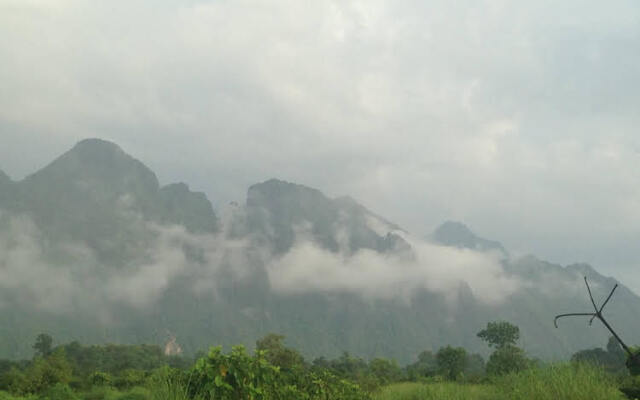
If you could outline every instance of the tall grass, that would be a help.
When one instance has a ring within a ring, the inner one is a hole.
[[[621,400],[625,398],[618,388],[614,379],[599,368],[590,365],[580,364],[563,363],[541,368],[534,368],[497,378],[490,384],[480,385],[462,384],[449,382],[420,384],[416,383],[405,383],[387,386],[374,395],[374,400],[499,400]]]
[[[189,382],[184,382],[176,376],[172,375],[168,369],[163,371],[157,371],[159,372],[150,382],[148,386],[151,392],[150,400],[201,400],[199,397],[193,398],[189,396]]]
[[[620,392],[614,379],[601,368],[582,363],[561,363],[542,368],[534,368],[500,378],[496,383],[499,394],[505,399],[522,400],[526,399],[547,400],[565,399],[570,400],[576,399],[603,400],[625,399],[624,395]]]
[[[188,394],[187,388],[183,385],[179,383],[174,381],[167,380],[154,387],[151,393],[151,400],[191,400]]]
[[[493,385],[472,385],[447,382],[448,383],[434,383],[430,384],[414,383],[404,383],[392,385],[383,388],[373,396],[373,400],[469,400],[473,399],[484,400],[495,399],[495,389]]]

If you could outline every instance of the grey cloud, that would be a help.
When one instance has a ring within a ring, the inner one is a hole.
[[[85,136],[101,136],[115,141],[157,171],[163,181],[187,180],[193,186],[208,193],[216,205],[243,198],[247,185],[275,176],[317,187],[333,195],[349,194],[418,235],[447,219],[463,220],[488,237],[499,239],[515,251],[533,252],[557,262],[591,261],[613,272],[618,265],[632,265],[640,259],[636,246],[628,246],[640,233],[640,205],[637,126],[640,89],[638,48],[640,7],[632,2],[452,2],[332,1],[308,3],[275,2],[97,2],[52,0],[23,2],[11,1],[0,4],[0,72],[4,86],[0,96],[0,167],[16,179],[31,172]]]

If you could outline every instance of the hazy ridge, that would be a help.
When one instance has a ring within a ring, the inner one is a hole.
[[[360,356],[386,356],[405,361],[422,350],[451,344],[486,353],[487,348],[475,335],[489,320],[506,319],[521,327],[523,347],[536,357],[559,358],[586,347],[601,346],[608,334],[598,325],[587,328],[587,321],[563,321],[560,329],[553,329],[553,314],[590,309],[582,278],[588,275],[596,296],[603,297],[616,282],[583,263],[564,267],[529,256],[516,259],[497,241],[481,238],[459,222],[446,222],[428,238],[417,238],[348,197],[330,199],[317,189],[273,179],[249,187],[246,204],[214,207],[203,193],[193,192],[183,183],[161,186],[151,170],[111,142],[88,138],[41,170],[16,183],[0,171],[0,320],[9,322],[0,326],[0,357],[29,357],[34,336],[43,331],[50,332],[58,341],[163,343],[170,331],[189,353],[216,344],[251,343],[268,332],[281,332],[308,356],[335,356],[344,350]],[[640,327],[640,298],[622,285],[607,309],[612,324],[629,343],[635,343]]]

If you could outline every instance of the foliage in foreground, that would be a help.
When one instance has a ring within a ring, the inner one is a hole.
[[[193,397],[198,397],[205,400],[224,399],[280,399],[284,400],[325,399],[360,400],[368,399],[368,395],[355,384],[347,380],[338,378],[325,369],[318,373],[295,366],[288,371],[272,364],[266,359],[266,352],[258,350],[253,357],[247,354],[243,346],[235,346],[229,354],[223,354],[220,347],[215,347],[211,349],[207,357],[199,360],[189,376],[189,394]]]
[[[392,385],[383,388],[373,396],[373,400],[457,400],[494,399],[495,388],[490,385],[483,385],[463,384],[451,382],[425,383],[406,382]]]
[[[563,363],[551,365],[543,368],[532,368],[516,373],[507,375],[499,379],[496,383],[498,391],[504,399],[522,400],[529,399],[545,400],[566,399],[578,399],[603,400],[624,399],[623,395],[619,390],[616,382],[612,376],[608,374],[601,368],[584,363]]]
[[[388,386],[379,391],[372,399],[376,400],[463,400],[548,400],[556,399],[569,400],[608,400],[625,399],[624,395],[619,391],[614,379],[600,368],[591,365],[579,363],[564,363],[541,368],[532,368],[500,377],[495,379],[492,383],[479,385],[447,382],[423,383],[402,383]]]
[[[126,346],[119,345],[83,346],[77,343],[54,347],[48,335],[39,335],[34,346],[34,359],[15,362],[0,359],[0,400],[223,400],[228,399],[277,400],[342,400],[427,399],[516,399],[622,399],[621,390],[634,399],[640,392],[640,376],[630,376],[622,370],[623,354],[617,342],[610,340],[606,351],[599,349],[586,350],[576,354],[573,359],[582,361],[542,367],[526,357],[524,351],[515,345],[519,333],[518,328],[505,321],[488,324],[486,329],[478,333],[494,350],[486,364],[480,355],[467,353],[464,348],[445,346],[435,354],[426,350],[420,353],[416,362],[401,369],[394,360],[378,358],[367,361],[345,353],[334,361],[319,357],[309,364],[299,352],[284,345],[284,335],[270,334],[257,341],[255,354],[249,355],[243,346],[236,346],[227,354],[219,347],[213,347],[193,365],[189,359],[164,356],[158,347],[146,345]]]

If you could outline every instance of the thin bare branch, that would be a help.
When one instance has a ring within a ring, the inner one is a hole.
[[[559,318],[571,316],[590,316],[595,317],[598,315],[594,313],[566,313],[568,314],[563,314],[557,315],[554,319],[554,325],[557,329],[558,328],[557,321]]]
[[[587,278],[585,275],[584,280],[588,291],[589,297],[596,313],[598,313],[598,307],[597,307],[593,298],[591,290],[587,280]]]
[[[611,298],[616,289],[617,289],[618,285],[619,284],[615,284],[615,285],[608,296],[605,301],[602,305],[599,310],[599,313],[601,313],[605,306]]]

